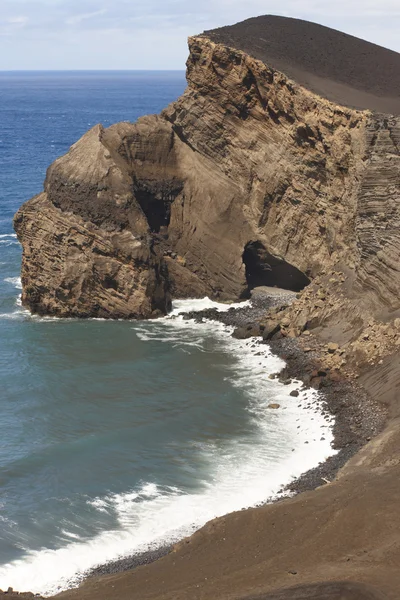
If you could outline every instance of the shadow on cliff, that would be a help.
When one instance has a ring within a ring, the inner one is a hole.
[[[262,286],[276,287],[293,291],[298,292],[304,289],[310,283],[310,279],[301,271],[280,257],[272,255],[264,246],[260,241],[251,241],[246,244],[243,254],[243,262],[245,266],[245,273],[247,285],[247,289],[244,293],[244,297],[249,297],[252,289]]]

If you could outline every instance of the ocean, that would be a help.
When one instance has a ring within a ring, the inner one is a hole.
[[[140,322],[65,320],[33,317],[19,304],[21,248],[12,229],[12,216],[22,203],[41,190],[47,167],[93,125],[136,120],[140,115],[158,112],[182,93],[185,86],[184,72],[0,72],[0,439],[0,587],[48,595],[78,584],[86,572],[97,565],[177,541],[216,516],[256,505],[276,495],[281,486],[333,454],[331,426],[306,400],[320,401],[318,392],[309,389],[293,399],[289,393],[300,384],[283,385],[267,377],[285,364],[266,347],[232,338],[230,329],[218,323],[195,323],[178,316],[182,312],[209,306],[227,309],[206,299],[174,301],[172,315],[156,321]],[[270,403],[280,403],[280,410],[268,409]]]

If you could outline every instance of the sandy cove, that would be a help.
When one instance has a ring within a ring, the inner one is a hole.
[[[87,580],[80,588],[62,593],[58,598],[86,600],[117,598],[121,600],[235,599],[259,596],[279,600],[318,598],[322,600],[398,600],[400,588],[400,545],[398,507],[400,488],[400,449],[399,408],[396,396],[396,387],[400,382],[399,360],[397,356],[387,359],[380,365],[361,375],[360,382],[389,412],[384,430],[346,463],[333,482],[276,503],[231,514],[213,521],[189,538],[176,545],[170,554],[151,564],[124,573]],[[314,591],[300,587],[318,584]]]
[[[356,386],[336,376],[322,387],[330,410],[335,413],[336,421],[335,443],[342,448],[337,455],[295,482],[291,487],[299,493],[295,497],[228,515],[211,521],[192,536],[175,545],[170,553],[160,558],[155,554],[132,562],[114,563],[112,570],[124,570],[119,573],[88,578],[79,588],[60,593],[56,598],[85,600],[117,598],[121,600],[233,599],[258,597],[267,599],[373,600],[398,599],[400,587],[400,553],[398,507],[400,488],[400,434],[398,424],[399,410],[395,388],[400,384],[400,368],[398,356],[386,358],[379,366],[361,373]],[[310,354],[301,351],[296,340],[282,338],[272,343],[273,350],[288,361],[283,377],[298,377],[301,373],[306,380],[317,364]],[[258,309],[236,311],[236,324],[247,325],[257,322]],[[382,427],[385,418],[384,430],[371,440],[372,434]],[[367,389],[371,404],[366,403],[365,393]]]
[[[397,600],[400,596],[399,476],[400,292],[399,178],[400,170],[400,55],[325,27],[291,19],[265,16],[189,39],[188,90],[159,116],[145,117],[136,124],[124,123],[105,129],[97,125],[49,168],[43,193],[23,205],[13,222],[24,251],[22,268],[23,304],[37,314],[115,318],[145,318],[167,312],[170,297],[210,296],[222,300],[234,299],[257,285],[287,287],[301,294],[285,311],[270,310],[263,327],[267,335],[276,336],[290,367],[293,355],[315,362],[316,377],[306,370],[311,384],[320,386],[331,396],[342,439],[342,465],[337,463],[325,482],[317,472],[304,487],[320,487],[274,504],[235,513],[210,523],[158,561],[123,573],[88,580],[78,589],[63,593],[59,598],[136,600],[183,599],[225,600],[258,597],[279,600]],[[375,436],[379,419],[386,410],[385,426]],[[342,396],[352,385],[361,396]]]
[[[101,567],[78,588],[61,593],[56,598],[68,600],[92,600],[116,598],[120,600],[178,600],[182,599],[221,600],[261,598],[279,600],[373,600],[398,600],[400,587],[400,545],[398,507],[400,488],[400,438],[397,390],[400,383],[400,366],[398,356],[387,357],[379,366],[363,369],[356,384],[326,371],[321,381],[323,366],[313,354],[302,352],[297,339],[283,337],[270,343],[273,350],[288,362],[281,378],[302,378],[308,382],[314,378],[324,394],[330,412],[335,414],[335,445],[341,449],[338,454],[298,479],[289,487],[298,494],[291,498],[234,513],[211,521],[190,537],[168,549],[129,558]],[[260,304],[253,307],[220,314],[221,319],[253,332],[260,322]],[[5,597],[31,598],[32,594],[16,594],[10,590]],[[381,433],[370,439],[381,428]],[[198,318],[209,316],[199,313]]]

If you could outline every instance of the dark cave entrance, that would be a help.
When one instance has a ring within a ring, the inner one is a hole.
[[[169,226],[171,215],[171,208],[177,197],[183,191],[183,182],[175,177],[170,178],[151,179],[134,179],[134,193],[137,200],[147,219],[150,229],[154,233],[159,233],[162,228]]]
[[[301,271],[283,259],[272,255],[268,251],[260,241],[250,241],[245,247],[243,254],[243,262],[245,265],[245,274],[248,288],[247,293],[256,287],[264,286],[280,288],[298,292],[305,288],[310,283],[310,279]]]
[[[136,195],[138,202],[142,209],[147,219],[151,231],[155,233],[159,233],[162,227],[168,227],[170,221],[171,209],[171,201],[164,201],[155,198],[145,192],[136,192]]]

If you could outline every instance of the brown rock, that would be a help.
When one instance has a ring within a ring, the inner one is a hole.
[[[322,384],[323,378],[317,377],[313,378],[312,378],[310,382],[310,386],[315,389],[318,390],[320,389]]]
[[[288,328],[291,324],[291,320],[287,317],[286,317],[282,319],[280,325],[281,323],[281,327]]]
[[[383,315],[397,315],[399,307],[400,217],[399,192],[400,170],[400,118],[339,106],[359,98],[361,108],[374,109],[399,105],[397,91],[391,100],[371,93],[379,81],[396,90],[395,54],[385,55],[385,69],[368,60],[368,68],[347,70],[347,63],[340,68],[341,77],[351,77],[344,86],[336,80],[337,64],[330,53],[320,63],[318,54],[308,58],[303,65],[318,64],[318,70],[304,79],[302,69],[293,72],[284,57],[273,56],[277,46],[290,55],[292,47],[278,38],[285,27],[300,26],[296,21],[284,20],[275,28],[269,16],[264,24],[275,41],[270,43],[267,35],[257,36],[257,45],[233,28],[190,38],[187,71],[188,86],[184,94],[159,115],[140,118],[136,124],[120,123],[106,129],[98,124],[48,169],[44,192],[24,205],[16,215],[15,228],[23,247],[22,279],[24,305],[39,313],[63,316],[148,317],[156,311],[167,312],[172,297],[205,296],[229,299],[260,286],[291,288],[295,293],[313,282],[281,319],[290,336],[302,330],[334,325],[339,342],[355,341],[368,322],[378,323]],[[384,330],[369,331],[371,346],[360,350],[357,362],[379,359],[389,352],[388,329],[384,340],[376,345]],[[363,81],[354,89],[351,79],[357,71]],[[357,49],[358,60],[364,64],[366,53]],[[305,38],[300,34],[297,54]],[[311,80],[317,87],[307,90]],[[245,26],[253,29],[255,20]],[[317,86],[324,81],[324,90]]]
[[[329,343],[327,347],[328,352],[331,354],[335,353],[339,348],[339,345],[336,343]]]
[[[280,326],[279,322],[273,320],[269,320],[263,323],[264,327],[263,333],[262,336],[265,341],[272,339],[272,337],[280,331]]]
[[[164,259],[168,269],[168,274],[169,292],[172,298],[188,298],[203,297],[212,294],[212,289],[197,275],[189,270],[182,261],[172,259],[172,257],[165,257]]]
[[[155,252],[148,237],[149,227],[143,212],[134,200],[131,189],[131,179],[124,165],[110,154],[115,143],[105,142],[105,130],[100,126],[96,126],[74,145],[66,156],[57,160],[48,171],[44,192],[24,205],[15,216],[14,227],[23,246],[22,273],[23,290],[22,303],[36,313],[63,316],[129,318],[147,318],[158,308],[164,315],[170,306],[168,286],[168,272],[162,256]]]
[[[164,265],[165,243],[172,254],[166,257],[191,273],[171,269],[173,296],[188,296],[193,285],[193,295],[221,295],[237,298],[249,284],[289,287],[297,291],[310,281],[304,273],[332,264],[331,237],[349,236],[347,194],[355,187],[353,174],[367,118],[351,110],[343,110],[315,96],[288,81],[286,77],[238,49],[228,48],[202,36],[190,38],[187,92],[159,116],[143,117],[136,124],[122,123],[106,129],[96,126],[48,169],[44,194],[26,204],[16,216],[15,227],[24,250],[22,275],[24,305],[38,312],[63,315],[147,317],[157,308],[165,312],[169,305],[169,277]],[[312,214],[317,211],[320,197],[333,198],[330,236],[322,235]],[[301,133],[300,143],[293,140],[293,130]],[[328,165],[323,148],[332,148]],[[257,172],[257,185],[249,185]]]
[[[238,327],[233,331],[232,336],[233,337],[237,339],[246,339],[251,338],[253,334],[252,330],[248,330],[247,328],[242,327]]]

